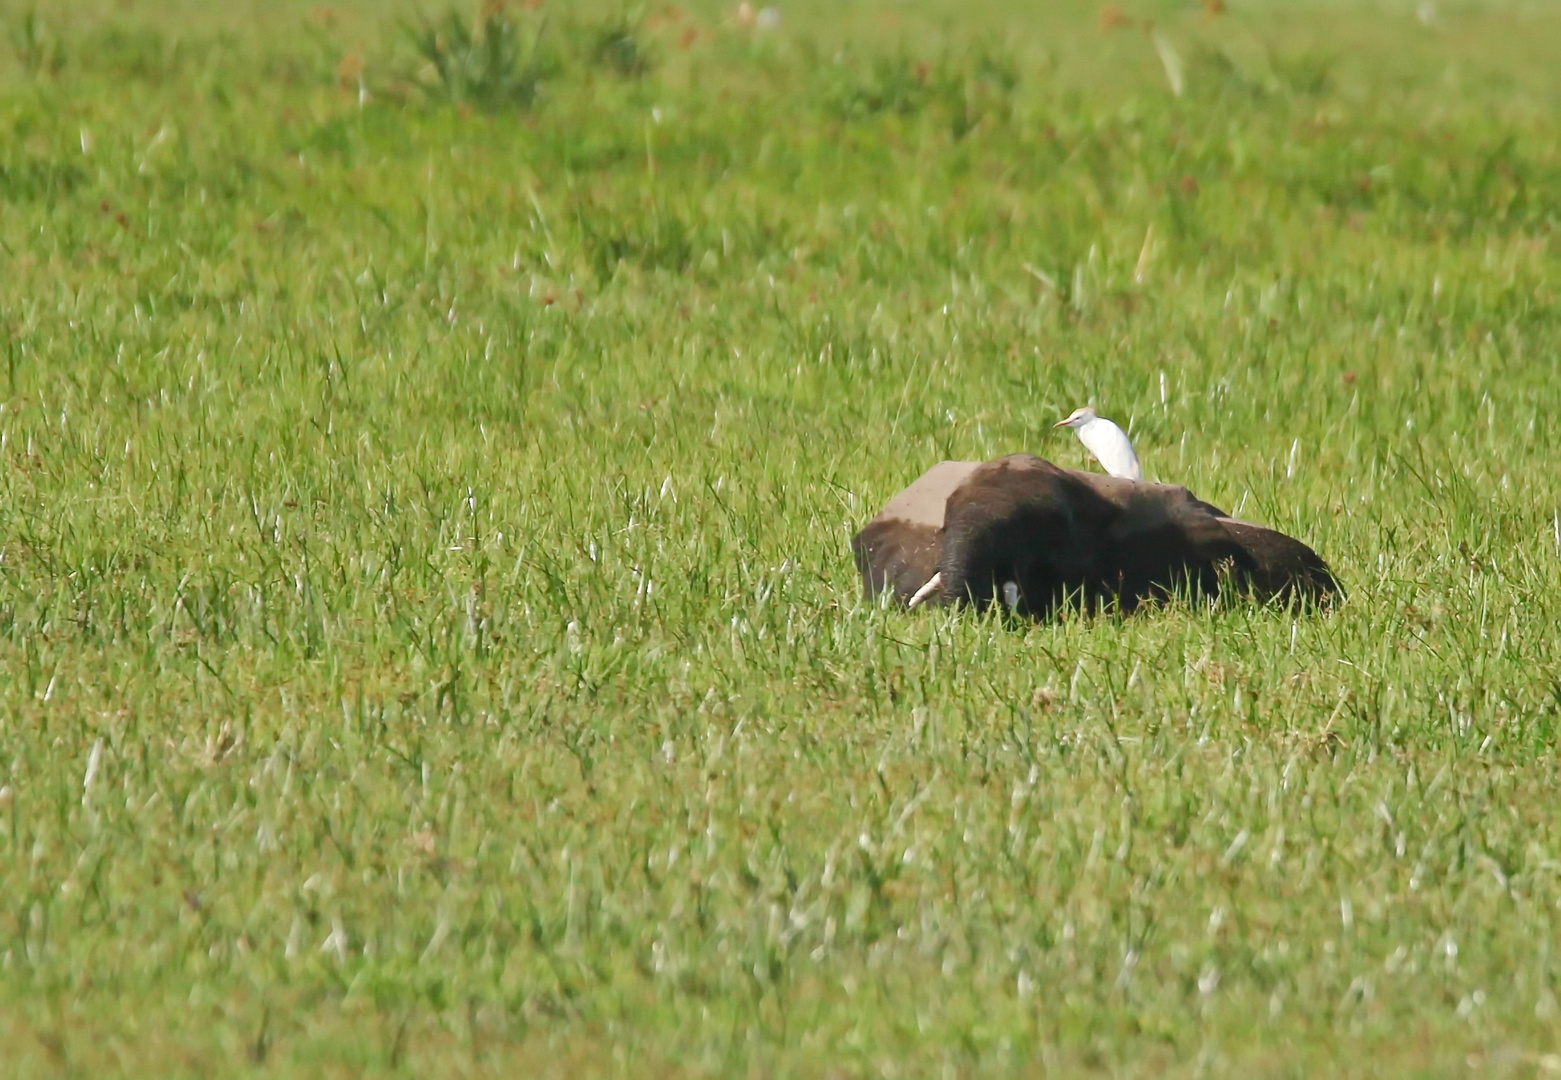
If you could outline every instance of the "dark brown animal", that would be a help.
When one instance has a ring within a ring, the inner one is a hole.
[[[906,604],[935,576],[940,579],[929,600],[986,607],[1000,597],[1017,613],[1043,618],[1065,604],[1130,611],[1145,601],[1186,593],[1215,596],[1228,587],[1263,600],[1325,602],[1340,591],[1326,564],[1306,545],[1282,533],[1233,518],[1179,486],[1143,483],[1062,468],[1032,455],[1014,455],[986,463],[942,462],[913,483],[852,539],[853,552],[869,598],[887,591]]]

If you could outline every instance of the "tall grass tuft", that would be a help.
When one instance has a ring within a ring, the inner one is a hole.
[[[49,25],[42,20],[35,9],[30,9],[17,19],[10,33],[10,42],[15,55],[24,70],[34,77],[42,76],[51,77],[57,76],[64,68],[66,57],[64,47]]]
[[[470,21],[453,8],[440,17],[404,24],[405,32],[424,63],[425,71],[415,80],[431,98],[493,110],[531,107],[536,101],[546,80],[558,71],[558,60],[548,47],[544,17],[515,17],[504,3],[486,0],[475,19]]]
[[[588,43],[587,55],[594,65],[626,78],[637,78],[649,74],[656,66],[646,31],[643,11],[636,9],[620,12],[597,25],[584,28],[584,35]]]

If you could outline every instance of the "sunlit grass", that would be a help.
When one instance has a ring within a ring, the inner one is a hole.
[[[1560,566],[1554,224],[1561,188],[1554,76],[1561,26],[1545,9],[1441,3],[1427,25],[1412,7],[1120,5],[1125,26],[1088,4],[1017,17],[1005,5],[795,4],[763,33],[724,8],[545,8],[557,64],[514,106],[445,92],[389,9],[277,5],[228,13],[170,2],[10,11],[0,102],[0,1060],[12,1074],[809,1075],[1513,1074],[1556,1069],[1558,601]],[[1084,451],[1051,423],[1087,402],[1131,428],[1146,473],[1308,541],[1332,564],[1350,600],[1321,619],[1232,604],[1014,627],[991,615],[883,610],[859,598],[850,534],[931,462],[1027,450],[1083,467]],[[631,26],[639,65],[596,47]]]

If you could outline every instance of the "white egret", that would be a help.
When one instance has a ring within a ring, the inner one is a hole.
[[[1142,472],[1139,461],[1129,437],[1119,426],[1110,420],[1099,416],[1093,408],[1081,407],[1053,426],[1072,428],[1083,444],[1111,476],[1136,481],[1142,481]]]

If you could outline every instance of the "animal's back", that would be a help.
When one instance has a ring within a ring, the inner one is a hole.
[[[904,603],[936,573],[941,544],[941,534],[948,497],[983,463],[946,460],[935,465],[892,499],[852,540],[853,553],[867,596],[876,597],[881,591],[892,590]]]

